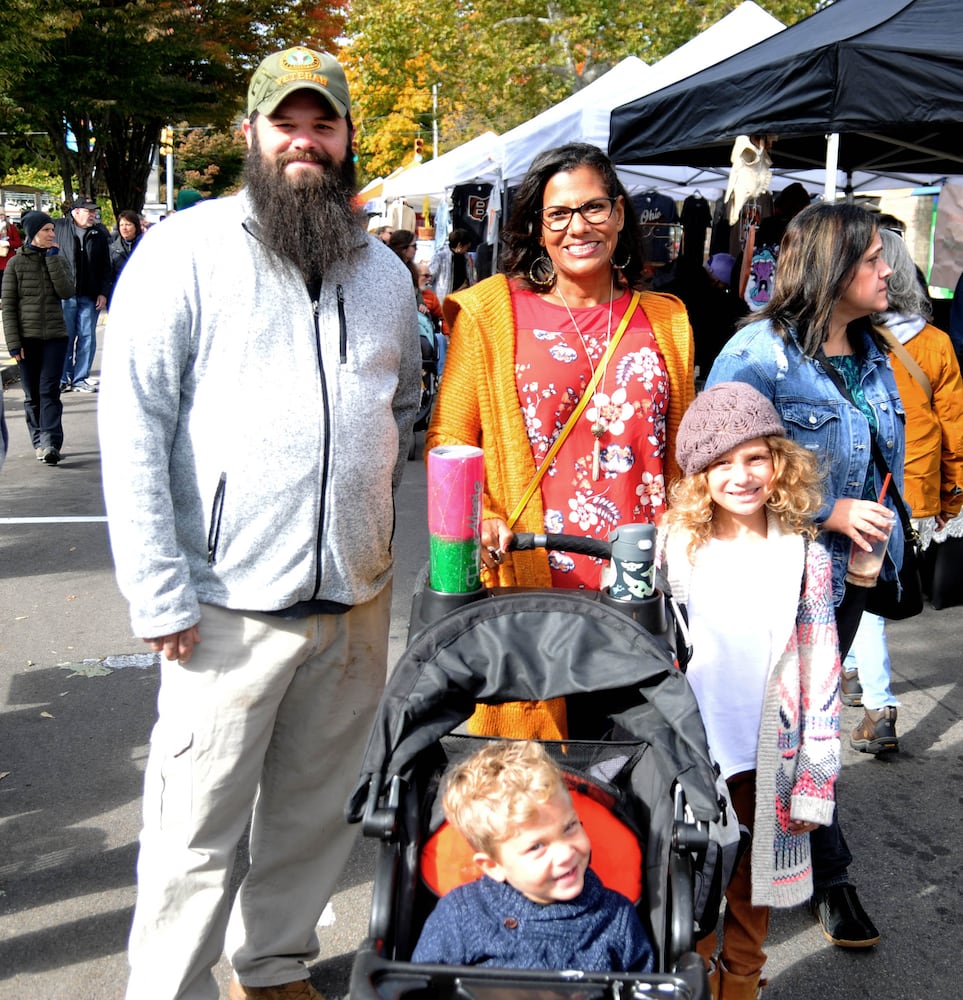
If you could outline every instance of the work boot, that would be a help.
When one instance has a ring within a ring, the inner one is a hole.
[[[880,939],[880,934],[859,901],[855,888],[850,883],[814,891],[811,906],[827,940],[840,947],[851,948],[862,948],[874,946]]]
[[[862,698],[863,694],[863,690],[859,680],[857,671],[843,671],[841,678],[840,693],[840,698],[843,705],[850,707],[861,707],[863,704]]]
[[[280,985],[264,987],[244,986],[235,978],[231,979],[229,990],[229,1000],[324,1000],[323,995],[313,988],[309,980],[299,980]]]
[[[876,755],[885,752],[899,752],[899,744],[896,731],[897,708],[891,705],[880,709],[865,709],[864,716],[860,723],[852,732],[850,740],[851,746],[857,751]]]
[[[719,962],[720,978],[720,1000],[756,1000],[760,996],[761,982],[761,973],[757,972],[749,975],[735,975],[724,965],[720,958]]]

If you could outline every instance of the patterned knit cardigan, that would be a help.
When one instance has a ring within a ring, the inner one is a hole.
[[[504,275],[497,275],[444,299],[443,308],[451,333],[444,375],[426,439],[425,454],[437,445],[468,444],[484,449],[486,479],[483,516],[507,519],[537,471],[518,399],[515,365],[516,324],[508,282]],[[669,376],[669,400],[665,468],[666,485],[680,474],[674,458],[676,434],[681,418],[694,396],[692,333],[685,308],[679,299],[665,294],[643,293],[640,305],[649,319]],[[483,569],[483,582],[488,586],[550,587],[552,580],[545,551],[514,553],[500,565],[497,576]],[[544,532],[544,516],[540,493],[537,489],[515,526],[519,531]]]
[[[805,567],[803,537],[782,532],[774,516],[769,515],[767,544],[772,545],[772,606],[779,609],[773,628],[773,652],[764,699],[757,754],[754,835],[751,850],[752,904],[790,908],[808,900],[813,892],[809,834],[794,836],[787,831],[790,819],[828,825],[833,817],[835,784],[840,766],[839,715],[839,655],[831,588],[831,567],[828,553],[817,541],[809,544]],[[670,532],[664,546],[667,575],[675,598],[684,604],[688,600],[693,566],[686,553],[688,535],[681,530]]]

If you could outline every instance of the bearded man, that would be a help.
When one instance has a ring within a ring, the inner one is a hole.
[[[409,274],[385,245],[366,233],[355,211],[349,92],[343,71],[332,56],[298,47],[268,57],[251,78],[244,132],[248,143],[247,186],[239,195],[199,204],[151,229],[119,279],[112,305],[99,418],[110,535],[120,588],[130,603],[133,632],[162,654],[158,710],[146,772],[136,907],[130,941],[128,998],[216,1000],[219,988],[211,971],[225,947],[234,970],[230,998],[317,998],[306,967],[318,954],[315,927],[355,839],[341,812],[353,785],[386,675],[394,493],[401,479],[420,393],[418,327]],[[228,889],[236,848],[250,820],[250,866],[231,906]]]

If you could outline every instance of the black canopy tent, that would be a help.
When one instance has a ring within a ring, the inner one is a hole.
[[[839,133],[838,166],[848,173],[867,171],[919,183],[921,175],[933,180],[963,172],[963,0],[838,0],[809,18],[685,80],[616,108],[612,113],[609,153],[616,164],[669,164],[693,166],[728,166],[733,139],[740,134],[776,136],[771,155],[777,168],[827,166],[827,133]]]

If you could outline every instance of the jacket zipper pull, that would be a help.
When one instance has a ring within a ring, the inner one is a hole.
[[[226,488],[226,472],[221,472],[213,500],[211,522],[208,534],[208,565],[213,566],[215,561],[223,511]]]
[[[343,286],[339,284],[336,287],[336,293],[338,310],[339,330],[340,360],[340,364],[346,364],[347,360],[347,333],[346,320],[344,308],[344,295]]]

